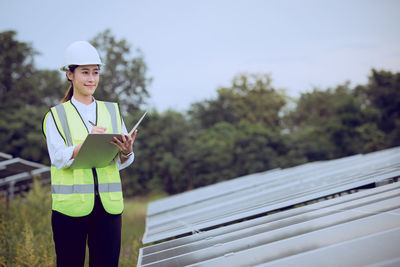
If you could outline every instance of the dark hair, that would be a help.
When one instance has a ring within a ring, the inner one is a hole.
[[[73,84],[71,80],[69,79],[67,75],[66,75],[68,80],[70,83],[70,85],[66,92],[64,97],[61,101],[61,103],[64,103],[68,101],[72,98],[73,94]],[[79,66],[77,65],[71,65],[69,66],[68,67],[69,71],[74,72],[74,70]]]

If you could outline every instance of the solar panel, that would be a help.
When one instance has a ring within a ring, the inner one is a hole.
[[[358,155],[335,160],[310,163],[287,169],[269,171],[250,175],[229,181],[184,193],[154,202],[149,204],[146,222],[146,229],[143,239],[144,244],[169,238],[192,233],[230,223],[250,217],[260,216],[269,212],[349,190],[395,177],[400,176],[400,148],[394,148],[364,155]]]
[[[376,188],[372,190],[367,190],[361,191],[356,194],[349,194],[326,201],[322,201],[309,205],[302,206],[297,208],[288,210],[284,212],[280,212],[246,221],[202,232],[176,239],[149,246],[142,248],[143,251],[146,255],[164,250],[179,249],[188,244],[201,240],[209,240],[221,235],[261,225],[275,221],[281,221],[287,218],[306,214],[312,211],[324,209],[327,210],[332,207],[339,205],[345,205],[348,203],[356,203],[355,201],[361,200],[365,202],[370,198],[374,198],[379,195],[380,199],[395,196],[400,188],[400,183],[394,183]],[[332,208],[333,211],[338,211],[338,208]]]
[[[245,266],[269,263],[282,266],[294,256],[298,257],[302,254],[324,255],[328,250],[332,252],[339,251],[342,244],[347,247],[359,244],[364,237],[370,240],[385,240],[386,244],[399,243],[398,235],[400,230],[400,183],[391,184],[328,200],[284,211],[270,215],[173,240],[143,248],[140,250],[139,266]],[[367,262],[379,262],[386,258],[381,255],[389,254],[395,261],[398,254],[388,252],[382,247],[377,247],[368,255],[374,259]],[[358,247],[357,252],[364,253],[371,247],[366,244],[364,248]],[[387,233],[393,230],[395,234],[391,235]]]
[[[6,196],[8,200],[13,198],[15,194],[27,191],[30,188],[33,181],[33,177],[37,176],[41,177],[43,182],[50,183],[50,167],[35,162],[29,161],[19,158],[12,158],[11,155],[0,152],[0,195]]]

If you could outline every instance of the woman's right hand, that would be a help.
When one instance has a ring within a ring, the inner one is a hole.
[[[71,159],[74,159],[78,153],[83,143],[80,144],[76,146],[75,147],[73,151],[73,153],[71,157]]]
[[[91,132],[93,134],[100,134],[105,132],[107,128],[106,127],[98,126],[93,126]]]

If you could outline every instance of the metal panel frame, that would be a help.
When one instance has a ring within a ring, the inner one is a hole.
[[[12,156],[7,154],[1,153],[0,155],[4,160],[0,161],[0,170],[1,174],[0,181],[0,195],[3,195],[7,197],[7,200],[13,199],[14,195],[18,192],[23,191],[28,188],[27,183],[31,182],[33,177],[37,176],[41,176],[42,180],[46,183],[50,183],[50,167],[42,164],[26,160],[19,158],[12,158]]]

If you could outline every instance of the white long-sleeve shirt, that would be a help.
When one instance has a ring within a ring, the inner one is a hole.
[[[73,151],[76,146],[67,147],[57,128],[53,117],[50,112],[50,114],[47,118],[46,125],[46,138],[48,150],[51,162],[56,168],[61,169],[67,167],[71,165],[74,159],[71,159]],[[94,100],[90,105],[86,105],[80,102],[73,97],[72,96],[71,101],[74,104],[83,120],[90,133],[93,126],[88,122],[90,121],[95,122],[97,114],[96,113],[96,104]],[[134,153],[122,164],[119,157],[117,157],[117,165],[119,170],[123,169],[129,166],[134,160]],[[122,120],[122,132],[127,135],[128,133],[125,125]]]

